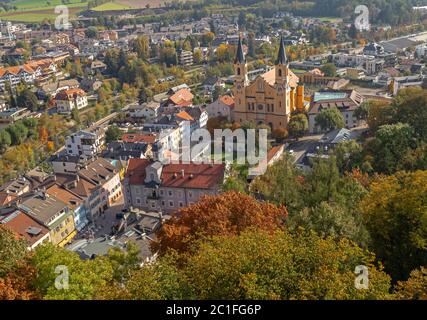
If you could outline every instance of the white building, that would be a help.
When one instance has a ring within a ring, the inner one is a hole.
[[[82,156],[89,157],[95,156],[96,154],[100,153],[104,140],[105,135],[103,130],[99,130],[93,133],[86,131],[81,131],[74,133],[66,138],[66,144],[67,155],[73,156],[77,156],[82,157]]]
[[[131,105],[126,109],[126,113],[128,117],[135,118],[140,118],[148,120],[152,120],[158,117],[159,114],[160,104],[155,102],[147,102],[149,103],[144,103],[141,105]]]
[[[70,90],[65,90],[58,93],[55,98],[57,110],[58,113],[65,114],[69,114],[74,109],[78,110],[84,108],[88,106],[88,102],[86,94],[82,89],[68,89]]]
[[[421,45],[416,46],[416,53],[419,58],[421,58],[427,55],[427,44],[425,43],[423,44],[419,44]]]

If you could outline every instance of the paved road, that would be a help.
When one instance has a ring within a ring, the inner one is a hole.
[[[287,150],[293,150],[294,159],[294,163],[299,163],[303,160],[304,156],[308,150],[314,149],[316,145],[324,134],[320,134],[318,135],[312,135],[306,136],[300,139],[296,142],[292,143],[288,146]],[[364,132],[368,130],[368,125],[363,125],[358,127],[351,129],[351,139],[356,139]]]

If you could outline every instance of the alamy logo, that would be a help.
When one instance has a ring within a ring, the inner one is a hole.
[[[213,137],[208,130],[204,129],[191,130],[190,122],[185,121],[182,127],[182,137],[181,144],[179,144],[179,138],[174,139],[172,130],[166,130],[160,135],[161,147],[159,151],[159,161],[164,164],[192,163],[199,164],[212,164],[235,163],[241,165],[249,164],[249,175],[260,175],[266,172],[267,166],[267,129],[237,129],[233,131],[229,129],[215,129]]]
[[[368,267],[367,267],[363,265],[358,265],[360,266],[356,266],[355,271],[354,271],[357,275],[354,282],[355,288],[361,290],[367,290],[369,287],[369,274]]]
[[[57,265],[55,269],[55,274],[59,274],[58,275],[55,279],[55,288],[58,290],[68,290],[69,288],[69,272],[67,266],[63,265]]]
[[[355,20],[354,24],[357,30],[362,31],[369,31],[370,29],[369,16],[369,8],[365,5],[358,5],[355,9],[354,14],[358,15]]]
[[[69,10],[67,6],[63,5],[60,5],[55,7],[55,14],[59,14],[58,15],[55,20],[55,28],[58,30],[68,30],[69,28]]]

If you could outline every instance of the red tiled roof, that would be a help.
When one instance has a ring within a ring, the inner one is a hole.
[[[122,141],[130,143],[143,142],[147,143],[151,143],[151,144],[155,142],[156,137],[155,135],[145,134],[133,134],[127,133],[122,136]]]
[[[5,226],[21,237],[25,238],[28,242],[32,245],[45,236],[49,232],[47,228],[40,224],[29,216],[20,211],[16,212],[16,216],[12,218],[3,225]],[[42,231],[37,235],[30,235],[27,231],[30,227],[39,229]]]
[[[64,90],[58,93],[55,98],[57,100],[71,100],[75,97],[79,95],[81,96],[85,96],[87,94],[81,89],[70,89],[68,90]]]
[[[224,177],[225,165],[221,164],[210,165],[208,164],[170,164],[164,166],[161,175],[162,187],[183,188],[198,189],[210,189],[221,184]],[[185,176],[181,176],[183,172]]]
[[[200,189],[210,189],[220,184],[224,178],[225,168],[225,164],[217,164],[213,165],[188,163],[189,164],[169,164],[163,166],[161,176],[161,187]],[[146,177],[146,168],[154,162],[147,159],[129,159],[129,164],[126,175],[131,185],[143,185]]]
[[[143,184],[146,177],[146,170],[145,172],[146,167],[150,165],[151,161],[147,159],[131,158],[129,161],[128,167],[126,173],[126,178],[128,178],[130,184],[134,184],[136,185]]]

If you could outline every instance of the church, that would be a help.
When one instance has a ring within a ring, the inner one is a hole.
[[[256,77],[253,81],[249,81],[247,62],[243,50],[242,40],[240,37],[234,63],[235,78],[234,81],[234,97],[235,101],[234,116],[234,121],[240,123],[251,122],[257,125],[264,124],[270,126],[272,130],[280,128],[287,128],[291,113],[295,111],[303,111],[304,87],[298,84],[300,79],[290,70],[286,54],[285,46],[283,38],[280,39],[280,44],[278,54],[274,68],[267,72]]]

